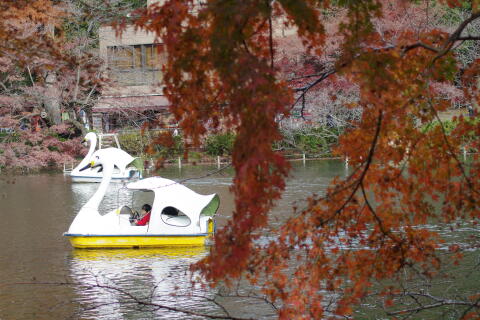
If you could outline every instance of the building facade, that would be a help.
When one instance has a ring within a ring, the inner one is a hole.
[[[105,61],[106,69],[106,75],[111,83],[103,89],[102,94],[98,102],[92,110],[92,121],[93,129],[103,132],[109,132],[126,127],[139,128],[145,120],[161,120],[164,125],[175,127],[176,125],[169,111],[169,102],[163,94],[163,79],[162,66],[166,61],[166,57],[161,40],[156,38],[154,34],[141,30],[137,30],[132,26],[127,26],[124,32],[119,36],[111,26],[102,26],[99,31],[99,46],[101,58]],[[286,27],[283,19],[274,22],[273,36],[277,39],[286,39],[295,35],[295,29]],[[157,3],[161,3],[165,0],[147,0],[147,6]],[[286,119],[290,121],[305,122],[301,119]]]
[[[103,88],[101,97],[92,110],[92,128],[101,132],[110,132],[124,127],[139,128],[145,120],[156,120],[160,119],[171,124],[172,120],[168,109],[170,104],[163,94],[163,81],[162,66],[166,60],[166,55],[163,51],[162,44],[153,34],[142,30],[135,30],[133,26],[127,26],[126,30],[119,36],[111,26],[102,26],[99,30],[99,44],[100,56],[105,62],[105,74],[111,83]],[[147,6],[159,1],[149,0]]]

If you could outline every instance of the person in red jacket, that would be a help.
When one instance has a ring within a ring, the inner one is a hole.
[[[141,209],[142,216],[141,217],[136,223],[137,226],[144,226],[149,222],[151,214],[151,206],[148,204],[144,204]]]

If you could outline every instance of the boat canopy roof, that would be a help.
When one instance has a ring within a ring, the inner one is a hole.
[[[126,184],[128,189],[137,190],[153,191],[155,193],[155,197],[153,205],[153,210],[161,210],[166,207],[171,206],[181,211],[193,221],[197,221],[201,215],[213,216],[219,208],[219,198],[217,194],[206,195],[202,195],[175,181],[159,177],[151,177]]]
[[[133,162],[135,158],[133,157],[123,150],[117,148],[109,147],[110,148],[101,149],[96,152],[99,152],[108,153],[108,156],[114,161],[115,165],[121,169],[125,169],[129,164]]]
[[[144,168],[143,167],[143,161],[139,158],[135,158],[124,151],[124,150],[112,147],[98,150],[95,152],[101,152],[108,155],[113,161],[116,166],[121,170],[125,170],[128,166],[132,166],[142,172]]]

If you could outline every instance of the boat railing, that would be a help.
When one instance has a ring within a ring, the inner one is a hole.
[[[98,143],[99,141],[98,148],[99,150],[106,147],[111,146],[113,146],[113,143],[115,143],[117,148],[120,149],[121,149],[121,147],[118,139],[118,135],[115,133],[100,133],[102,134],[98,134]]]
[[[63,165],[63,172],[66,173],[71,173],[75,167],[75,166],[73,162],[70,162],[70,164],[68,164],[64,162]]]

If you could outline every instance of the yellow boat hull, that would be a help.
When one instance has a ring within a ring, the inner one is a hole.
[[[204,246],[206,239],[210,237],[210,235],[174,236],[163,235],[155,236],[156,235],[148,236],[108,236],[94,235],[90,236],[74,235],[65,235],[68,236],[71,244],[74,248],[150,248],[157,247],[180,246]]]
[[[103,248],[152,248],[182,246],[204,246],[207,241],[213,237],[215,230],[215,224],[213,220],[210,220],[208,224],[208,233],[203,234],[181,235],[93,235],[71,234],[65,233],[64,235],[68,237],[72,246],[75,248],[84,248],[88,249]]]

